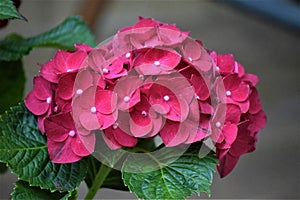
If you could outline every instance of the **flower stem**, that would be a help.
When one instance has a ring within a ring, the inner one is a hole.
[[[91,199],[93,199],[96,194],[98,190],[101,186],[112,169],[112,168],[109,167],[103,164],[101,164],[101,166],[98,172],[95,177],[92,185],[88,190],[88,192],[85,197],[86,200]]]

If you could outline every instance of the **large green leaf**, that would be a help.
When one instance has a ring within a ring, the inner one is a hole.
[[[7,39],[0,41],[0,60],[8,61],[17,60],[21,59],[23,56],[28,54],[32,48],[37,47],[51,47],[70,50],[74,50],[74,43],[83,43],[87,44],[91,46],[95,46],[94,36],[92,35],[90,30],[81,18],[77,16],[71,16],[66,19],[63,23],[49,31],[31,38],[14,40]]]
[[[4,115],[0,116],[0,161],[7,163],[11,170],[19,176],[19,179],[24,180],[29,182],[31,186],[39,186],[43,189],[49,189],[52,191],[69,191],[77,188],[86,175],[87,169],[87,163],[84,159],[78,162],[67,164],[55,164],[50,161],[48,154],[45,136],[41,134],[37,127],[37,122],[35,116],[27,110],[23,104],[18,105],[20,106],[13,107],[8,111]]]
[[[4,62],[6,61],[0,61],[0,86],[1,84],[0,91],[0,114],[7,110],[12,106],[15,105],[23,99],[23,95],[25,82],[25,76],[21,60],[17,60],[19,61]]]
[[[125,185],[140,198],[145,199],[182,199],[194,193],[200,195],[200,192],[205,192],[210,196],[210,191],[209,187],[212,182],[212,174],[217,163],[214,153],[210,153],[201,158],[198,155],[199,149],[199,145],[192,145],[185,153],[178,158],[178,152],[173,154],[172,151],[165,151],[164,155],[160,155],[154,156],[150,154],[146,154],[142,157],[133,156],[125,161],[122,170],[123,171],[122,175]],[[151,169],[151,165],[156,165],[156,168]],[[174,161],[171,160],[173,156]]]
[[[16,9],[12,1],[13,0],[1,0],[0,3],[0,20],[7,19],[24,19],[24,18]]]
[[[43,200],[47,199],[56,200],[65,200],[70,199],[74,196],[73,195],[77,196],[77,192],[76,190],[62,193],[58,192],[52,192],[52,194],[49,190],[38,188],[40,187],[34,187],[29,185],[28,182],[22,181],[19,180],[15,185],[14,191],[11,195],[13,200]]]

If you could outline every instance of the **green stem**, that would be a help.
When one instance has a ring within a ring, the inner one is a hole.
[[[85,197],[86,200],[91,199],[93,199],[96,194],[98,190],[102,185],[112,169],[112,168],[109,167],[103,164],[101,164],[101,166],[98,172],[95,177],[91,187],[88,190],[88,192],[86,196]]]

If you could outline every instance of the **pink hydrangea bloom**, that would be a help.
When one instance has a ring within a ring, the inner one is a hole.
[[[234,56],[230,54],[220,54],[203,48],[202,42],[188,37],[188,32],[182,31],[172,24],[167,24],[148,18],[140,18],[135,25],[123,28],[109,41],[95,48],[84,45],[75,45],[76,52],[59,51],[55,54],[54,58],[41,67],[40,75],[34,79],[34,87],[25,100],[25,104],[30,111],[37,116],[40,130],[46,133],[49,154],[52,161],[59,163],[67,163],[77,161],[93,152],[95,143],[95,134],[100,134],[109,148],[113,150],[125,147],[134,147],[140,139],[160,137],[166,147],[188,144],[209,139],[213,140],[216,151],[216,155],[219,160],[218,172],[222,178],[230,173],[238,161],[240,156],[254,150],[258,132],[266,125],[266,116],[262,109],[256,86],[259,78],[255,75],[246,73],[243,66],[235,60]]]

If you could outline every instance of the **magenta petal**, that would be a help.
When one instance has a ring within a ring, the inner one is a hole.
[[[241,79],[239,78],[237,74],[229,74],[231,75],[227,75],[223,80],[223,81],[226,91],[231,91],[231,92],[237,89],[241,83]]]
[[[87,156],[91,154],[94,150],[95,142],[95,134],[91,134],[87,136],[82,136],[77,134],[76,138],[73,139],[72,142],[71,146],[74,153],[78,156]]]
[[[113,132],[108,129],[106,129],[102,135],[103,138],[105,142],[110,149],[115,150],[123,147],[118,143],[114,137]]]
[[[64,142],[56,142],[49,139],[47,140],[47,144],[50,160],[55,163],[72,163],[77,161],[83,158],[75,154],[72,150],[71,145],[73,138],[69,138]]]
[[[235,61],[233,55],[229,54],[225,54],[221,55],[222,54],[218,55],[217,56],[217,65],[220,69],[220,73],[224,74],[228,74],[233,72],[235,64]]]
[[[64,100],[68,100],[72,98],[73,94],[75,78],[77,73],[70,73],[62,75],[60,79],[59,80],[57,89],[56,94],[56,95]]]
[[[34,82],[34,86],[33,91],[36,97],[40,100],[45,100],[49,97],[52,97],[52,93],[51,86],[50,82],[49,82],[40,76],[35,76],[33,82]]]
[[[258,77],[256,75],[252,74],[246,74],[243,76],[243,80],[248,83],[252,86],[255,86],[259,81]]]
[[[97,90],[95,98],[96,105],[97,111],[98,111],[104,114],[111,114],[116,109],[117,103],[117,96],[114,92],[107,90]]]
[[[71,54],[70,55],[67,59],[66,61],[67,67],[67,72],[71,71],[75,71],[80,68],[83,62],[87,57],[87,56],[86,52],[82,51],[79,51],[75,52]]]
[[[98,123],[99,121],[100,127],[101,129],[105,129],[109,127],[114,124],[118,117],[118,112],[116,112],[118,111],[114,112],[108,115],[105,115],[98,112],[97,113]]]
[[[42,115],[46,113],[50,106],[51,105],[44,100],[42,101],[36,98],[33,91],[31,91],[27,96],[24,101],[26,106],[33,114],[38,115]]]
[[[239,159],[239,157],[232,156],[230,153],[227,153],[226,156],[225,156],[220,160],[219,161],[219,166],[217,167],[220,177],[222,178],[228,175],[233,169],[237,163]]]
[[[51,118],[46,118],[46,120],[44,122],[45,130],[47,137],[48,138],[56,142],[62,142],[66,140],[68,136],[68,131],[69,133],[70,129],[68,129],[58,124],[54,121],[52,121],[53,117],[49,117]]]
[[[242,102],[248,99],[249,94],[250,92],[250,88],[248,84],[242,83],[241,83],[237,89],[232,91],[231,92],[231,97],[236,101]]]
[[[225,141],[227,146],[230,147],[230,146],[235,140],[237,136],[238,129],[236,124],[235,124],[227,123],[229,124],[225,124],[222,130],[223,134],[225,137]]]
[[[136,123],[136,122],[131,119],[130,120],[130,129],[133,136],[138,137],[142,137],[146,135],[151,131],[152,127],[152,123],[149,123],[142,126]]]
[[[189,135],[184,131],[186,130],[182,130],[181,125],[181,123],[177,122],[172,122],[174,121],[167,120],[165,124],[160,133],[160,135],[165,145],[169,147],[178,145],[184,143],[187,139]]]
[[[240,108],[238,108],[240,107],[234,104],[226,104],[226,117],[225,121],[230,121],[232,123],[236,123],[236,124],[240,122],[241,112]]]
[[[171,96],[169,101],[167,102],[169,105],[171,109],[170,110],[166,115],[166,119],[167,118],[174,121],[184,121],[187,117],[189,113],[189,107],[187,103],[184,98],[179,98],[175,100],[170,100],[177,97],[173,96]]]
[[[195,91],[195,92],[198,96],[201,101],[203,101],[209,98],[210,94],[210,93],[207,86],[205,81],[204,81],[202,77],[198,76],[197,76],[193,74],[191,77],[191,81],[194,87]]]
[[[253,87],[252,90],[250,97],[249,96],[250,104],[249,113],[254,114],[258,113],[261,109],[262,109],[260,100],[258,94],[257,89]]]
[[[120,145],[128,147],[132,147],[136,145],[137,141],[137,138],[134,137],[130,135],[123,131],[119,128],[114,129],[110,127],[111,128],[108,128],[110,132],[111,130],[113,134],[115,139]]]
[[[42,77],[51,82],[56,83],[58,82],[58,78],[57,73],[56,66],[53,60],[51,60],[49,61],[43,65],[42,66],[40,70],[40,73]]]
[[[58,73],[56,74],[59,74],[67,72],[67,70],[66,59],[73,53],[61,50],[58,50],[55,55],[53,59],[54,64],[55,62],[55,67]]]

